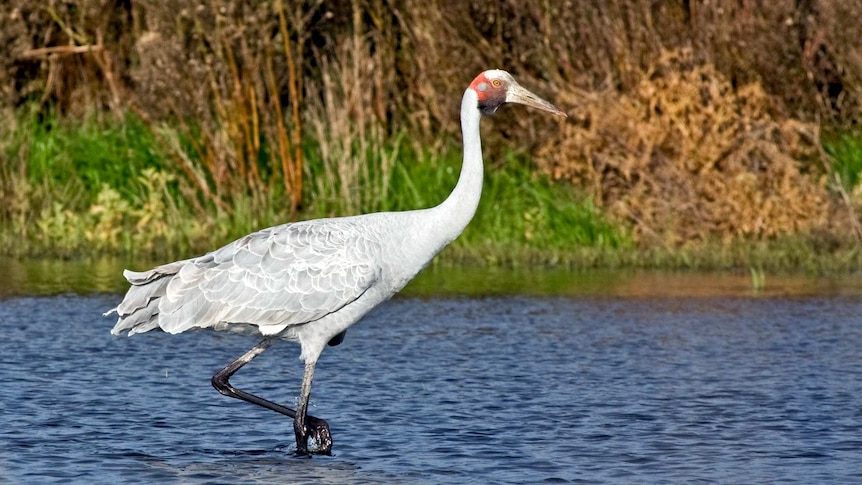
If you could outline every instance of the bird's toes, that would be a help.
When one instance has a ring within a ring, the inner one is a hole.
[[[327,456],[331,455],[332,441],[331,434],[327,423],[321,420],[323,425],[318,427],[313,427],[310,431],[309,435],[316,445],[313,451],[314,454],[327,455]]]
[[[331,455],[332,441],[330,429],[327,421],[312,416],[308,416],[306,429],[304,430],[307,437],[311,439],[314,443],[314,447],[312,453],[324,455]]]
[[[307,416],[304,425],[298,425],[295,421],[294,428],[296,436],[296,454],[302,456],[308,456],[312,454],[325,455],[331,455],[332,444],[333,444],[328,423],[324,420],[311,416]],[[313,447],[309,448],[308,444],[309,438],[313,443]]]

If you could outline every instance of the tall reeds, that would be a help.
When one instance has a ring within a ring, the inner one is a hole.
[[[836,203],[855,204],[856,187],[845,188],[839,198],[822,177],[830,168],[809,160],[821,123],[840,130],[862,120],[862,62],[857,52],[862,1],[750,2],[706,2],[633,0],[454,2],[438,0],[269,0],[262,2],[208,0],[192,4],[178,0],[32,2],[11,0],[0,5],[0,104],[16,108],[30,104],[77,120],[88,109],[120,118],[130,109],[148,124],[169,161],[166,166],[190,210],[246,219],[253,228],[272,215],[284,220],[305,216],[304,209],[326,214],[353,213],[388,207],[397,156],[409,151],[422,161],[450,148],[458,137],[457,102],[465,84],[482,68],[504,67],[541,93],[561,101],[573,116],[560,129],[543,117],[511,116],[484,133],[490,165],[500,164],[505,147],[542,156],[536,169],[561,176],[592,195],[595,203],[653,242],[668,245],[704,238],[774,238],[793,231],[843,230],[843,225],[829,225]],[[682,65],[663,71],[655,68],[670,53],[689,52]],[[745,98],[757,92],[757,109],[746,109]],[[19,191],[5,174],[4,194]],[[305,163],[308,153],[321,158],[319,168]],[[670,105],[685,105],[678,117],[666,111]],[[706,173],[722,190],[704,184]],[[4,174],[28,169],[4,167]],[[684,82],[672,82],[674,69]]]
[[[306,15],[299,4],[276,1],[253,5],[216,1],[194,9],[148,8],[147,12],[154,16],[181,12],[180,21],[173,23],[164,18],[153,20],[154,28],[141,35],[136,45],[141,63],[134,72],[137,82],[149,87],[148,95],[159,98],[159,110],[149,111],[142,106],[143,116],[158,124],[158,131],[165,147],[206,201],[230,213],[237,197],[250,199],[255,206],[262,207],[281,196],[287,214],[295,214],[301,205],[303,161],[302,75],[298,67],[303,64]]]
[[[393,67],[386,57],[392,52],[380,48],[379,30],[366,33],[362,20],[364,11],[356,0],[352,4],[352,28],[348,34],[332,39],[335,50],[330,57],[318,51],[315,56],[319,64],[320,78],[306,87],[308,92],[306,114],[311,130],[310,135],[321,162],[320,173],[310,177],[318,200],[311,201],[319,212],[328,212],[325,207],[337,207],[338,211],[351,214],[381,210],[387,195],[393,166],[399,156],[399,138],[387,131],[384,100],[387,90],[380,82],[387,77],[379,72]]]

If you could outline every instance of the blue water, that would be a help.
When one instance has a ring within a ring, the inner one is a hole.
[[[216,370],[258,342],[250,336],[204,331],[172,336],[156,332],[126,338],[109,335],[113,321],[100,315],[118,301],[119,294],[12,297],[0,301],[0,483],[322,483],[345,484],[408,483],[862,483],[862,297],[853,295],[788,297],[553,297],[395,298],[350,330],[343,345],[325,350],[315,377],[310,413],[330,421],[334,440],[333,457],[293,457],[292,422],[284,416],[217,394],[208,381]],[[296,345],[286,342],[273,346],[233,378],[235,386],[293,405],[302,369]]]

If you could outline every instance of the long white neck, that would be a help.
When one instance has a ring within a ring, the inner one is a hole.
[[[461,109],[461,122],[463,142],[463,160],[462,167],[458,181],[454,189],[444,202],[431,210],[435,213],[436,229],[441,240],[441,248],[459,236],[475,214],[481,196],[483,181],[483,161],[479,127],[481,116],[478,106],[478,99],[474,90],[468,88],[463,95]]]

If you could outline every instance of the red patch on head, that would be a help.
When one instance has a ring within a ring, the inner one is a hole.
[[[480,101],[485,99],[489,90],[491,89],[492,85],[483,72],[478,75],[471,83],[468,87],[472,89],[476,92],[477,96]]]

